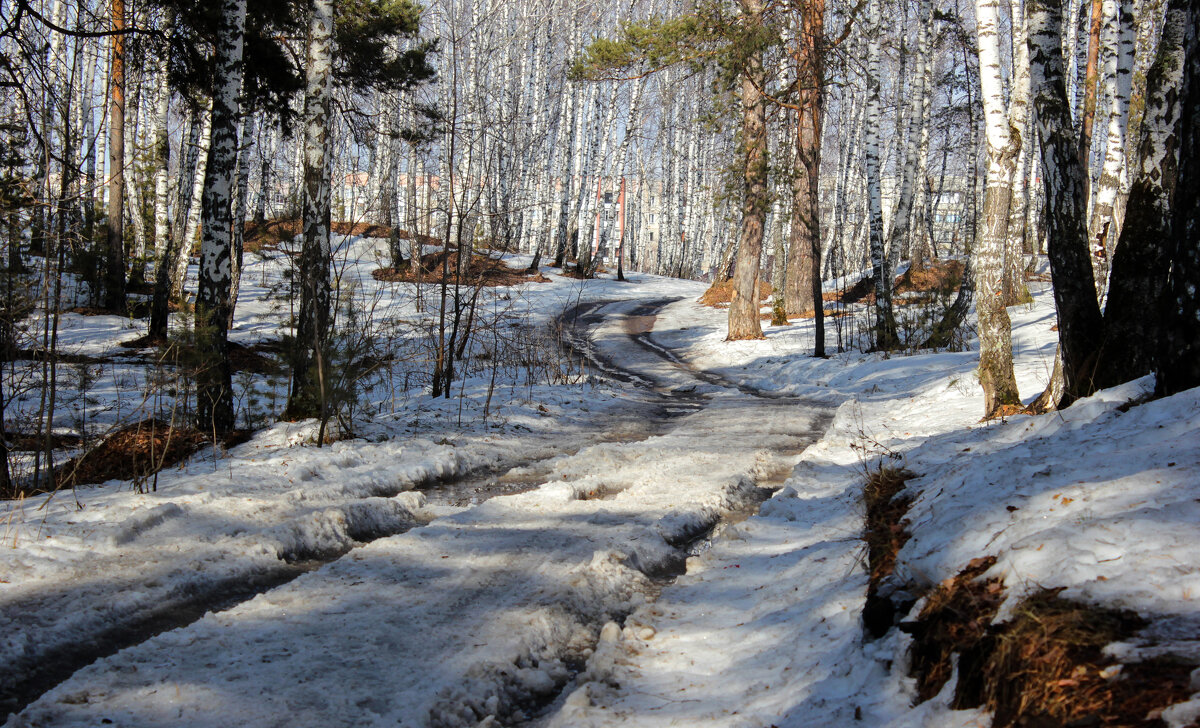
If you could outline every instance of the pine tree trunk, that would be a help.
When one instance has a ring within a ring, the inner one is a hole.
[[[232,190],[236,173],[238,144],[237,133],[243,63],[243,42],[248,0],[223,0],[218,27],[215,58],[216,75],[212,97],[211,136],[202,201],[202,234],[195,322],[200,363],[197,374],[197,429],[220,436],[232,431],[235,424],[227,337],[231,303],[232,265]]]
[[[108,151],[109,159],[108,214],[106,257],[105,307],[113,313],[124,314],[126,307],[124,237],[124,176],[125,49],[125,0],[110,0],[111,26],[115,34],[111,38],[109,137]]]
[[[1063,377],[1063,405],[1090,394],[1094,389],[1093,376],[1102,327],[1087,244],[1085,172],[1073,134],[1063,75],[1061,34],[1062,0],[1029,0],[1029,43],[1032,85],[1042,154],[1049,256],[1057,311]]]
[[[329,110],[331,97],[333,0],[313,0],[306,59],[307,83],[304,108],[304,139],[303,238],[299,271],[301,295],[293,373],[293,392],[288,404],[289,417],[319,417],[325,422],[327,401],[324,353],[329,326],[331,285],[329,276],[331,207],[330,202]]]
[[[729,313],[728,341],[763,338],[759,312],[758,279],[766,213],[769,205],[766,115],[765,101],[758,89],[763,88],[764,75],[761,52],[751,52],[745,61],[740,84],[740,96],[742,116],[742,149],[744,176],[744,192],[741,234],[733,280],[733,290]],[[763,11],[762,0],[741,0],[743,11],[751,27],[760,23]]]
[[[800,29],[790,51],[797,66],[798,93],[792,183],[792,213],[784,297],[786,313],[793,316],[813,309],[816,315],[819,356],[823,356],[823,320],[820,289],[820,244],[821,238],[819,186],[824,97],[824,0],[810,0],[801,7]]]

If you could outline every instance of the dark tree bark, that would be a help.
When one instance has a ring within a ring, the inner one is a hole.
[[[1125,220],[1115,252],[1104,320],[1104,340],[1097,365],[1096,382],[1098,388],[1110,387],[1152,372],[1160,345],[1161,321],[1155,312],[1164,311],[1166,286],[1170,269],[1171,211],[1176,184],[1180,138],[1180,112],[1178,91],[1181,75],[1186,0],[1171,0],[1168,7],[1156,60],[1148,75],[1143,127],[1137,155],[1139,161],[1128,199]]]
[[[799,96],[798,100],[794,176],[792,182],[792,218],[784,293],[785,309],[788,314],[798,314],[811,309],[814,313],[815,335],[814,356],[825,357],[823,309],[821,282],[821,233],[819,203],[819,186],[824,100],[824,22],[825,0],[809,0],[801,6],[801,29],[792,52],[798,68]]]
[[[1180,122],[1181,126],[1178,178],[1174,201],[1170,240],[1173,256],[1163,327],[1161,353],[1156,370],[1158,395],[1169,395],[1200,385],[1200,1],[1190,0],[1185,5],[1182,78],[1179,87]]]
[[[1085,172],[1078,153],[1078,141],[1072,133],[1071,117],[1066,95],[1061,46],[1062,0],[1030,0],[1029,43],[1032,85],[1042,154],[1049,256],[1058,320],[1064,382],[1062,406],[1095,391],[1093,377],[1102,329],[1102,320],[1096,296],[1088,247],[1086,209]]]
[[[766,214],[769,206],[767,189],[768,173],[766,121],[766,104],[760,90],[763,86],[764,76],[761,50],[748,48],[743,64],[740,92],[742,115],[742,147],[744,178],[744,192],[741,236],[733,278],[733,292],[729,312],[728,340],[763,339],[759,310],[758,280]],[[762,0],[741,0],[747,27],[754,28],[760,26],[763,9]]]
[[[124,131],[125,93],[125,38],[123,33],[125,26],[125,0],[112,0],[110,5],[111,25],[115,34],[111,37],[110,97],[108,154],[109,160],[108,213],[106,258],[105,305],[109,311],[121,314],[125,313],[125,265],[124,242]]]

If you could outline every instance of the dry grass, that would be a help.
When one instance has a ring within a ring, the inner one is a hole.
[[[934,299],[940,294],[947,294],[957,290],[961,282],[964,266],[962,262],[955,260],[932,261],[920,270],[910,269],[895,279],[894,294],[923,294],[919,296],[911,296],[894,301],[896,305],[907,305],[927,302]],[[875,279],[868,275],[843,292],[834,292],[826,295],[826,300],[839,301],[844,304],[863,303],[873,304],[875,300]]]
[[[244,232],[244,249],[249,252],[258,252],[264,249],[277,250],[283,241],[291,240],[302,233],[302,221],[298,218],[272,218],[262,223],[246,222]],[[340,235],[353,235],[371,238],[388,238],[395,232],[400,239],[408,240],[412,237],[408,231],[374,223],[362,222],[354,223],[342,221],[331,223],[331,232]],[[418,234],[418,242],[428,245],[440,245],[441,241],[435,238]]]
[[[56,486],[61,488],[108,481],[114,479],[127,479],[144,478],[179,462],[199,450],[210,441],[207,435],[189,427],[176,427],[156,419],[147,419],[122,428],[109,436],[93,449],[62,464],[56,471]],[[239,431],[223,444],[230,445],[245,440],[247,435]]]
[[[911,673],[916,678],[919,701],[925,701],[937,695],[950,678],[953,670],[951,655],[958,653],[960,676],[955,705],[964,702],[962,692],[978,693],[982,686],[974,684],[982,673],[980,659],[989,644],[989,627],[1003,599],[1003,581],[997,577],[980,582],[979,577],[996,563],[995,556],[973,559],[958,575],[941,583],[929,594],[916,622],[900,625],[915,638],[910,649]]]
[[[911,504],[911,498],[897,496],[914,474],[902,468],[882,467],[869,473],[864,488],[864,501],[866,508],[866,526],[864,536],[868,549],[869,589],[863,615],[864,624],[874,637],[881,637],[894,624],[895,608],[890,599],[878,596],[878,590],[884,579],[893,572],[897,553],[911,536],[901,522]]]
[[[458,266],[459,255],[457,251],[451,250],[448,254],[441,251],[422,256],[419,277],[411,262],[399,268],[381,268],[372,272],[373,277],[380,281],[413,283],[419,279],[423,282],[441,282],[444,269],[447,273],[447,282],[452,282]],[[485,286],[507,286],[530,282],[546,282],[550,280],[539,272],[530,274],[523,270],[509,268],[501,260],[482,254],[474,254],[462,281],[467,284],[480,283]]]
[[[984,704],[995,713],[994,726],[1001,728],[1008,726],[1156,726],[1165,725],[1159,716],[1164,707],[1186,700],[1192,691],[1189,685],[1193,665],[1165,658],[1117,667],[1116,661],[1102,654],[1106,644],[1129,638],[1146,623],[1134,613],[1083,604],[1060,598],[1058,590],[1045,590],[1028,598],[1018,609],[1013,620],[1004,627],[983,667]]]
[[[1134,613],[1095,606],[1060,598],[1061,589],[1041,590],[1023,601],[1007,624],[991,624],[1003,599],[1003,584],[999,578],[979,579],[996,561],[990,556],[973,560],[961,573],[937,586],[929,595],[917,620],[900,626],[914,637],[910,653],[912,675],[917,679],[918,697],[922,702],[938,694],[952,676],[952,655],[957,655],[958,678],[951,707],[956,709],[985,708],[993,713],[993,727],[1047,728],[1061,726],[1162,726],[1161,713],[1168,706],[1187,700],[1192,692],[1189,676],[1196,665],[1169,657],[1122,665],[1102,652],[1106,644],[1129,639],[1147,623]]]
[[[697,301],[703,305],[717,307],[727,306],[731,303],[733,296],[733,280],[715,281]],[[759,279],[757,283],[761,302],[767,302],[774,293],[773,287],[767,282]]]

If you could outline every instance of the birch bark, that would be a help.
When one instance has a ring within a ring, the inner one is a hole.
[[[323,424],[327,417],[326,375],[323,354],[326,345],[330,313],[330,280],[329,276],[331,211],[329,141],[329,108],[331,95],[333,0],[312,0],[306,63],[307,82],[304,109],[304,136],[303,241],[299,266],[301,301],[296,335],[297,349],[294,355],[293,387],[287,413],[295,417],[320,416]]]
[[[1087,245],[1085,171],[1074,136],[1065,88],[1061,50],[1062,0],[1030,0],[1028,5],[1031,78],[1043,163],[1048,247],[1058,320],[1063,379],[1062,405],[1092,393],[1096,353],[1101,334],[1101,319]]]
[[[1126,157],[1125,152],[1134,56],[1134,32],[1131,0],[1104,0],[1105,24],[1103,31],[1103,51],[1106,58],[1106,90],[1109,106],[1104,163],[1097,185],[1095,203],[1089,227],[1089,235],[1097,293],[1102,297],[1107,283],[1110,256],[1117,237],[1114,208],[1125,172]]]
[[[881,29],[880,0],[868,0],[870,35],[867,42],[867,95],[864,132],[864,161],[867,191],[869,251],[874,282],[875,302],[874,348],[881,350],[894,349],[899,345],[892,303],[893,282],[892,273],[884,247],[884,231],[880,182],[880,158],[879,135],[881,94],[879,36]]]
[[[1137,156],[1138,167],[1133,180],[1126,210],[1126,217],[1114,255],[1110,287],[1104,314],[1104,343],[1099,357],[1096,378],[1098,388],[1107,388],[1153,371],[1161,334],[1161,321],[1153,312],[1165,310],[1165,294],[1170,266],[1171,210],[1178,169],[1181,126],[1178,90],[1182,79],[1186,0],[1173,0],[1168,7],[1156,60],[1147,75],[1145,110]]]
[[[1200,3],[1191,0],[1184,11],[1183,68],[1179,91],[1180,125],[1179,168],[1172,212],[1170,243],[1173,256],[1162,341],[1156,372],[1156,393],[1169,395],[1200,385]]]
[[[243,62],[243,42],[248,0],[226,0],[222,3],[215,53],[216,80],[212,94],[211,137],[202,201],[202,232],[199,283],[196,304],[197,351],[202,355],[197,378],[197,429],[223,435],[233,430],[234,416],[227,334],[231,303],[231,195],[237,163],[237,130]]]

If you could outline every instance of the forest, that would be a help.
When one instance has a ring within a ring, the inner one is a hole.
[[[1200,484],[1200,0],[212,0],[0,0],[0,625],[0,716],[10,725],[394,725],[431,726],[1191,725],[1199,718],[1200,558],[1193,554]]]

